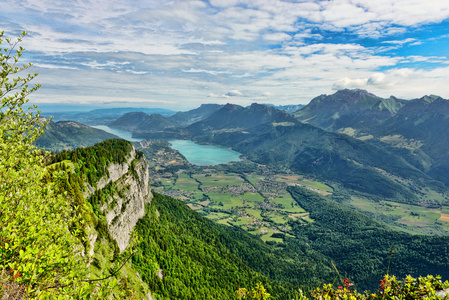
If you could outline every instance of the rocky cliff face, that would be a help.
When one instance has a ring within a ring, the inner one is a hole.
[[[94,193],[95,190],[99,190],[105,188],[109,184],[115,185],[116,192],[112,194],[108,201],[101,208],[102,213],[105,215],[108,225],[110,235],[116,241],[121,253],[125,250],[129,243],[132,231],[138,220],[144,216],[145,212],[145,204],[150,202],[152,198],[151,190],[149,186],[149,182],[148,163],[143,155],[137,152],[133,149],[129,154],[125,163],[121,164],[110,164],[108,167],[108,174],[104,176],[98,181],[96,189],[90,186],[87,187],[89,196]],[[90,239],[91,246],[95,244],[96,237],[92,236]]]

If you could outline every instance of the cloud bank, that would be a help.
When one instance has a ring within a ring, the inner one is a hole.
[[[12,1],[1,0],[0,28],[12,37],[22,30],[30,32],[22,45],[27,49],[25,59],[35,63],[35,71],[41,74],[37,79],[44,87],[31,99],[36,102],[97,103],[131,102],[176,109],[190,109],[206,102],[225,103],[231,101],[245,105],[260,99],[267,99],[276,104],[293,104],[306,103],[317,95],[344,88],[363,88],[382,96],[394,95],[404,98],[413,98],[428,94],[438,94],[449,99],[449,88],[447,84],[449,61],[445,50],[449,45],[449,5],[443,0],[379,0],[375,2],[362,0],[298,1],[264,0],[216,0],[206,1],[148,0],[115,1],[96,0],[74,1],[34,0]]]

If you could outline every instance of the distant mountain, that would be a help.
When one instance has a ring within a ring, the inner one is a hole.
[[[380,147],[385,148],[399,155],[418,168],[434,178],[441,181],[449,187],[449,137],[447,130],[449,123],[449,101],[437,96],[433,95],[411,100],[401,100],[392,96],[386,99],[381,98],[362,90],[341,90],[330,96],[324,95],[315,98],[304,108],[293,115],[299,120],[335,132],[340,132],[366,140]]]
[[[202,104],[199,108],[184,112],[179,112],[169,117],[172,122],[179,126],[186,126],[205,119],[215,112],[223,107],[223,105],[215,104]]]
[[[63,121],[55,122],[51,121],[46,127],[43,135],[37,140],[36,145],[39,148],[44,148],[49,151],[71,150],[80,147],[85,147],[93,145],[107,139],[118,138],[118,137],[102,130],[89,127],[89,126],[72,121]]]
[[[312,99],[310,103],[302,109],[293,114],[298,120],[332,131],[336,131],[345,128],[352,128],[358,130],[368,130],[376,126],[395,115],[405,104],[405,101],[392,97],[384,99],[362,90],[346,90],[339,91],[332,95],[322,95]]]
[[[109,124],[110,127],[132,132],[134,137],[151,137],[158,133],[162,132],[167,129],[171,129],[177,127],[183,127],[202,120],[208,117],[216,111],[223,107],[223,105],[213,104],[202,104],[199,108],[185,112],[179,112],[169,117],[165,117],[159,114],[153,114],[149,115],[145,113],[139,112],[140,113],[135,112],[127,113]]]
[[[422,164],[429,175],[449,186],[449,136],[448,132],[449,124],[449,101],[434,95],[408,101],[406,105],[394,116],[385,122],[379,127],[372,130],[373,135],[383,142],[388,143],[395,147],[400,148],[404,147],[410,149],[410,151],[424,161]],[[431,158],[430,165],[427,159],[427,156]]]
[[[145,113],[141,112],[131,112],[124,115],[118,119],[108,125],[111,127],[135,133],[137,132],[158,131],[175,126],[173,122],[169,119],[159,114],[153,114],[149,115]]]
[[[249,128],[275,120],[282,120],[287,121],[292,119],[288,114],[273,107],[254,103],[252,105],[246,108],[235,104],[227,104],[207,118],[202,121],[193,124],[185,128],[189,132],[196,136],[212,131],[218,131],[223,130],[227,131],[238,130]]]
[[[284,111],[291,114],[296,112],[306,106],[306,105],[299,104],[295,105],[281,105],[277,106],[270,104],[265,104],[263,105],[272,106],[277,109],[280,110]]]
[[[230,147],[244,154],[250,159],[262,164],[270,164],[291,169],[300,173],[341,184],[345,188],[386,198],[393,198],[399,201],[418,204],[421,200],[416,196],[417,190],[426,186],[436,191],[445,191],[446,189],[440,182],[436,181],[401,156],[384,143],[377,145],[342,134],[326,131],[318,127],[300,122],[290,114],[270,106],[255,103],[248,107],[231,104],[225,105],[203,120],[182,128],[166,123],[168,119],[161,116],[152,124],[149,116],[143,114],[127,115],[118,120],[131,127],[121,127],[130,129],[140,137],[165,138],[186,138]],[[352,101],[372,108],[372,110],[384,111],[381,104],[385,103],[372,95],[356,91],[365,97],[364,101]],[[374,109],[372,103],[377,103],[380,109]],[[145,128],[145,132],[136,128]],[[387,110],[390,116],[391,111]]]
[[[140,124],[149,118],[149,115],[145,113],[141,112],[128,112],[116,120],[108,124],[109,127],[116,128],[118,129],[127,131],[132,132],[137,128],[138,128]]]
[[[53,116],[53,121],[65,121],[69,120],[74,121],[88,125],[107,125],[111,122],[119,118],[125,114],[131,112],[142,112],[147,114],[151,114],[156,113],[166,116],[170,116],[176,113],[174,111],[158,108],[139,108],[127,107],[125,108],[96,109],[86,112],[54,112],[42,113],[41,115],[48,118]]]

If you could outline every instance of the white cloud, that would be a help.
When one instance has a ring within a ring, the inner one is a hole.
[[[271,33],[265,34],[263,35],[263,39],[269,42],[279,43],[282,42],[291,40],[292,38],[291,36],[285,33],[281,33],[281,32],[279,33]]]
[[[212,0],[210,1],[211,5],[218,7],[230,7],[234,6],[239,3],[239,0]]]
[[[244,96],[243,93],[238,90],[231,90],[225,94],[225,96],[232,97],[239,97]]]
[[[333,88],[334,90],[347,89],[362,88],[366,87],[368,79],[351,79],[347,77],[344,78],[343,78],[334,83]]]
[[[169,105],[179,99],[191,108],[203,101],[228,101],[227,96],[242,103],[266,97],[279,103],[304,103],[319,94],[331,92],[333,88],[365,88],[379,92],[396,91],[398,96],[434,87],[436,92],[449,98],[449,91],[442,79],[447,69],[418,70],[419,63],[447,65],[448,57],[420,55],[402,57],[385,54],[405,45],[419,47],[421,40],[413,37],[411,29],[419,31],[418,25],[438,22],[449,17],[448,6],[445,1],[397,0],[303,0],[296,3],[278,0],[213,0],[209,1],[171,0],[146,1],[92,0],[75,1],[47,0],[22,0],[9,2],[0,13],[5,30],[22,27],[30,32],[23,45],[32,55],[24,57],[35,63],[41,74],[38,79],[44,86],[39,92],[42,97],[80,101],[81,97],[105,99],[109,97],[135,98],[143,102],[148,99]],[[355,35],[349,43],[342,40],[346,33],[367,37],[374,42],[376,38],[389,36],[388,41],[370,48],[358,44]],[[330,43],[330,35],[322,30],[329,30],[342,35]],[[408,92],[399,93],[401,88]],[[409,68],[400,68],[406,64]]]
[[[414,42],[418,41],[414,38],[408,38],[404,40],[398,40],[384,41],[381,43],[394,44],[398,44],[400,45]]]
[[[366,85],[382,85],[384,84],[385,76],[386,78],[385,74],[381,73],[374,73],[376,74],[372,74],[368,80],[367,79]]]

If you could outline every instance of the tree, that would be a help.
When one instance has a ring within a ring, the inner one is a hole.
[[[251,289],[251,291],[249,291],[245,288],[239,288],[236,292],[238,298],[241,299],[263,300],[269,299],[270,298],[270,294],[266,292],[266,290],[262,284],[263,283],[257,283],[255,288]]]
[[[84,263],[78,253],[82,252],[81,243],[76,237],[77,232],[69,232],[68,224],[75,220],[70,207],[54,187],[58,183],[42,180],[46,171],[42,154],[33,144],[40,136],[46,123],[39,121],[39,111],[35,112],[36,106],[24,109],[29,94],[37,90],[40,86],[29,87],[29,82],[38,75],[33,73],[20,77],[32,64],[17,66],[24,50],[19,44],[27,33],[25,32],[15,41],[3,37],[5,32],[0,32],[0,211],[0,296],[13,297],[20,295],[32,298],[53,298],[58,295],[64,295],[70,297],[80,297],[85,292],[87,284],[77,280],[83,275]],[[74,284],[69,288],[63,286]],[[6,40],[6,47],[2,46]],[[73,287],[78,282],[77,287]]]

